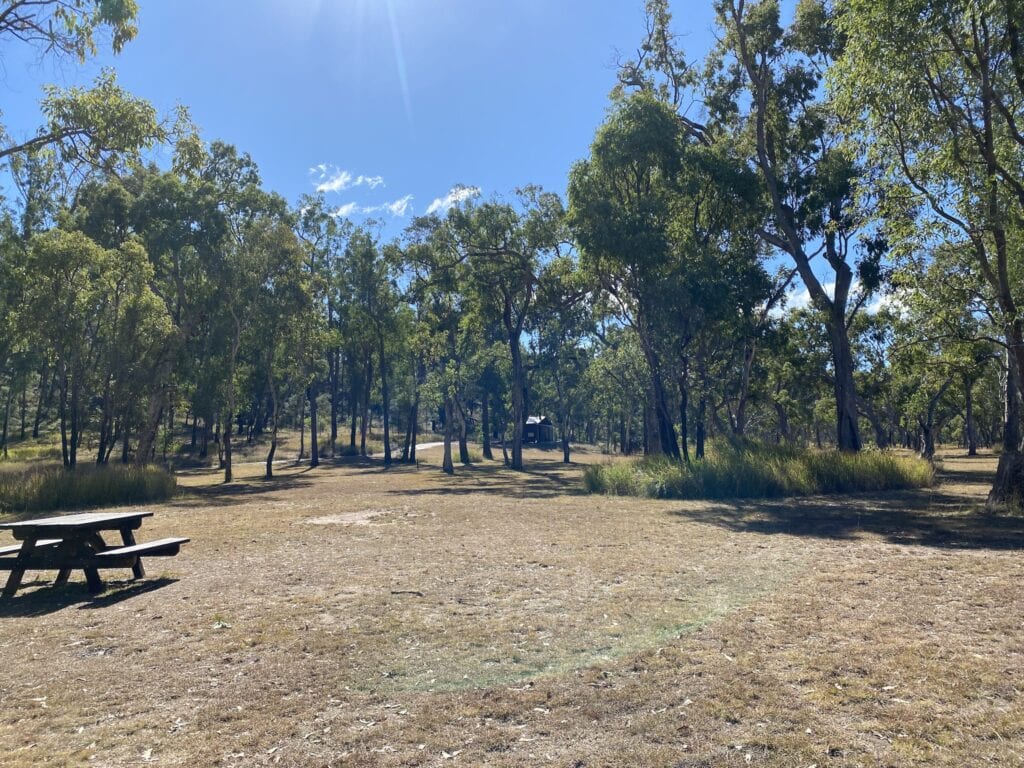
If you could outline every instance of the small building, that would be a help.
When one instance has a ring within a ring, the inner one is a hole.
[[[555,438],[554,435],[554,429],[552,421],[547,416],[528,416],[524,426],[523,443],[534,443],[553,442]]]

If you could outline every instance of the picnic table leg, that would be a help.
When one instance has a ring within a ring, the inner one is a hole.
[[[13,597],[20,585],[25,572],[25,567],[17,567],[12,568],[2,594],[3,598],[8,598]],[[17,558],[18,562],[27,560],[35,546],[36,542],[36,537],[28,537],[23,542]]]
[[[96,567],[87,567],[83,569],[85,574],[89,592],[94,594],[102,591],[104,587],[102,580]]]
[[[89,592],[95,594],[103,591],[104,585],[99,573],[98,567],[93,566],[83,568],[86,579]],[[87,538],[88,545],[82,548],[85,551],[91,551],[96,554],[105,550],[107,546],[98,532],[93,532]]]
[[[123,528],[121,531],[123,542],[125,546],[134,546],[136,542],[131,528]],[[141,557],[137,557],[135,563],[132,567],[133,574],[135,578],[141,578],[145,577],[145,570],[142,562]]]
[[[59,570],[58,575],[54,583],[54,586],[62,586],[66,584],[69,578],[71,572],[71,568],[63,568]]]

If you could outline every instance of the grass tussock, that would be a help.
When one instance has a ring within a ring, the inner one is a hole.
[[[760,498],[909,489],[930,486],[934,481],[934,468],[924,459],[882,451],[863,451],[856,454],[785,446],[748,445],[744,447],[714,446],[703,459],[686,464],[661,457],[648,457],[633,462],[589,465],[583,477],[587,492],[654,498],[702,499],[740,498]]]
[[[62,467],[29,468],[0,472],[0,513],[16,513],[57,511],[168,500],[176,492],[176,482],[173,476],[158,467],[135,467],[118,465],[105,467],[89,466],[69,470]]]

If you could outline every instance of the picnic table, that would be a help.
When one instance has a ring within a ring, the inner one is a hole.
[[[172,556],[178,554],[181,544],[189,542],[187,538],[173,537],[140,544],[135,542],[134,531],[140,528],[143,519],[154,515],[150,510],[119,513],[84,513],[0,523],[0,529],[9,529],[18,543],[0,548],[0,570],[11,571],[1,596],[8,598],[16,594],[26,570],[58,570],[56,586],[66,583],[72,570],[83,569],[90,593],[102,592],[103,584],[98,571],[105,568],[131,568],[135,579],[146,576],[141,556]],[[100,532],[120,532],[121,545],[108,545]]]

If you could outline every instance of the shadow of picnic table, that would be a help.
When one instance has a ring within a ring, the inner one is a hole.
[[[138,581],[131,580],[106,582],[106,590],[98,595],[90,594],[85,583],[74,582],[55,587],[51,580],[40,579],[23,584],[23,591],[14,596],[0,601],[0,619],[10,617],[29,617],[46,615],[74,606],[81,610],[93,610],[109,607],[138,596],[175,584],[179,579],[167,577],[161,577]]]

